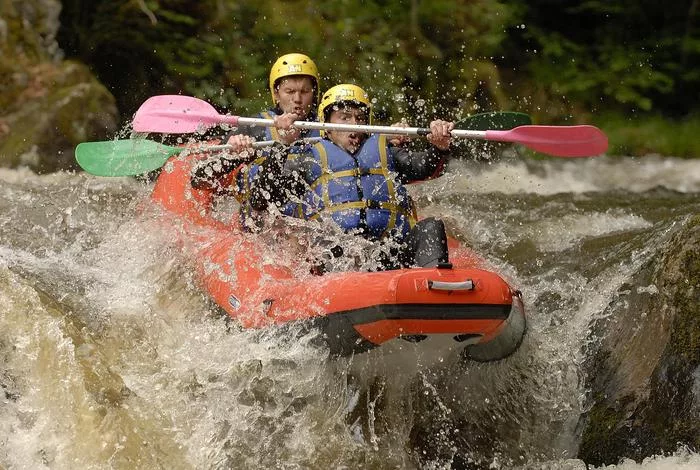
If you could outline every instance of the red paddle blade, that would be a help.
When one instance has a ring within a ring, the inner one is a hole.
[[[583,157],[599,155],[605,152],[608,147],[608,137],[599,129],[591,125],[568,126],[548,126],[527,125],[517,127],[511,130],[501,131],[486,131],[485,140],[519,143],[539,152],[551,155],[566,157]]]
[[[217,124],[225,122],[235,125],[238,119],[236,116],[220,115],[215,108],[205,101],[191,97],[176,95],[162,95],[152,97],[145,101],[137,111],[132,125],[135,132],[182,133],[190,133],[202,131]]]

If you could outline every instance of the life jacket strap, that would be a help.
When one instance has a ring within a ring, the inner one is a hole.
[[[262,164],[267,157],[265,156],[261,156],[251,162],[251,163],[241,166],[238,172],[232,182],[234,196],[238,201],[239,203],[243,203],[249,199],[250,185],[249,177],[250,169],[254,166],[258,166]]]
[[[276,127],[270,127],[266,129],[270,132],[271,139],[276,141],[280,141],[280,135]],[[265,111],[261,113],[261,115],[264,119],[274,119],[275,115],[271,114],[269,111]]]
[[[410,222],[414,219],[412,211],[408,211],[402,207],[394,203],[374,200],[363,200],[334,204],[329,205],[331,206],[325,206],[322,212],[324,213],[331,212],[340,212],[355,209],[382,209],[390,211],[394,220],[394,226],[386,228],[385,232],[395,227],[396,215],[401,214],[407,219],[412,226],[416,222]],[[321,213],[317,212],[309,217],[309,219],[317,219]]]
[[[361,169],[356,168],[334,172],[327,170],[310,185],[310,189],[314,189],[320,185],[325,185],[330,181],[344,177],[357,177],[371,175],[381,175],[387,177],[389,172],[381,168]]]
[[[321,184],[321,198],[325,211],[337,212],[352,209],[364,209],[368,208],[379,209],[385,209],[390,212],[390,216],[382,236],[388,235],[396,226],[398,214],[402,215],[408,220],[410,228],[414,226],[416,222],[415,211],[413,207],[408,210],[401,206],[396,199],[395,185],[389,171],[388,150],[386,135],[380,135],[377,141],[379,153],[379,167],[373,168],[356,168],[334,172],[330,170],[326,149],[321,141],[314,145],[318,153],[321,167],[321,175],[310,185],[312,192]],[[328,182],[343,177],[360,177],[372,174],[383,176],[386,182],[389,201],[364,200],[335,204],[330,201]],[[314,219],[320,217],[317,212],[308,218]]]

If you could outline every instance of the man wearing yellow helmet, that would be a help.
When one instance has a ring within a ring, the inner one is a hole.
[[[258,127],[240,127],[226,138],[233,153],[247,152],[254,155],[253,143],[262,140],[274,140],[284,144],[289,144],[305,137],[318,137],[320,132],[292,128],[292,123],[297,120],[316,121],[316,109],[320,93],[319,88],[319,74],[316,64],[307,55],[299,53],[290,53],[279,57],[272,66],[269,75],[269,87],[273,105],[269,110],[259,113],[256,117],[275,120],[275,126],[270,128]],[[241,166],[239,160],[222,158],[208,161],[196,169],[192,183],[195,188],[215,187],[218,191],[231,183],[230,176],[235,169],[235,193],[241,204],[241,212],[250,213],[250,209],[246,203],[248,181],[255,176],[257,169],[255,164]]]
[[[439,174],[448,156],[453,123],[435,119],[430,124],[431,133],[426,136],[433,147],[425,151],[412,151],[402,146],[393,145],[385,135],[372,135],[356,132],[325,131],[325,138],[302,153],[285,152],[270,155],[262,164],[257,177],[251,182],[249,201],[253,209],[260,211],[267,210],[270,205],[276,206],[283,214],[306,219],[330,219],[346,233],[356,233],[368,239],[384,243],[396,241],[393,259],[384,259],[384,267],[413,266],[434,266],[448,261],[446,237],[443,222],[430,218],[416,223],[411,200],[403,183],[431,178]],[[340,124],[368,124],[371,120],[371,102],[366,92],[356,85],[342,84],[329,89],[321,99],[318,113],[320,121]],[[335,248],[334,255],[338,255],[342,249]]]
[[[316,121],[315,110],[320,92],[319,87],[319,75],[316,65],[308,56],[298,53],[292,53],[281,56],[272,66],[269,77],[269,87],[272,99],[273,107],[267,111],[260,113],[258,117],[275,120],[275,127],[265,128],[242,128],[228,138],[228,143],[234,152],[238,152],[252,148],[252,143],[258,140],[274,140],[287,144],[308,136],[318,136],[318,132],[291,128],[292,123],[297,120]]]

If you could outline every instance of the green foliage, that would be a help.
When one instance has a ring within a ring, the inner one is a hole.
[[[59,34],[59,40],[68,54],[79,57],[92,66],[94,70],[116,96],[121,110],[128,118],[148,96],[166,91],[191,93],[198,90],[199,82],[210,80],[221,72],[222,52],[215,36],[209,32],[208,10],[216,4],[215,0],[207,1],[186,0],[160,1],[98,0],[92,2],[74,0],[65,2],[61,18],[63,28]]]
[[[307,0],[64,0],[59,41],[67,55],[86,61],[115,95],[123,116],[126,120],[149,95],[180,92],[206,99],[222,110],[251,115],[270,105],[268,74],[272,62],[282,53],[303,51],[316,60],[322,75],[322,90],[341,82],[352,82],[369,89],[380,122],[389,122],[404,117],[419,126],[438,115],[458,119],[477,112],[499,109],[529,112],[540,122],[589,121],[594,112],[656,111],[676,118],[698,108],[697,91],[700,87],[700,69],[690,65],[700,61],[700,37],[694,0],[660,3],[652,0],[584,1],[574,5],[550,0],[365,0],[337,0],[329,3]]]
[[[609,153],[616,155],[626,155],[643,156],[651,153],[686,158],[700,158],[700,141],[697,137],[697,131],[700,127],[700,114],[691,115],[681,119],[669,119],[658,115],[642,114],[626,114],[608,112],[594,117],[592,123],[604,129],[609,138],[610,148]]]
[[[684,114],[697,107],[697,102],[688,101],[683,94],[700,87],[700,75],[696,68],[688,65],[700,60],[700,38],[697,27],[697,4],[691,0],[679,2],[655,2],[651,0],[625,0],[618,2],[587,1],[574,6],[548,0],[514,0],[508,4],[517,4],[524,13],[524,28],[517,28],[506,42],[510,52],[528,51],[527,60],[522,62],[526,80],[542,88],[546,97],[564,96],[566,100],[593,111],[603,109],[658,111],[671,115]]]
[[[508,107],[505,95],[498,84],[500,74],[489,57],[496,52],[511,18],[510,10],[503,3],[484,0],[456,3],[446,0],[404,2],[400,0],[345,0],[320,4],[312,0],[261,0],[257,2],[164,0],[137,1],[73,0],[64,5],[61,43],[69,54],[78,56],[90,64],[115,93],[125,114],[130,115],[147,96],[158,93],[183,93],[197,95],[234,112],[253,113],[270,104],[266,78],[271,64],[280,54],[301,50],[315,59],[322,73],[322,89],[341,82],[353,82],[367,88],[376,99],[375,106],[380,117],[403,116],[424,121],[435,115],[449,113],[460,117],[483,108]]]
[[[550,87],[551,93],[565,95],[570,99],[587,105],[595,109],[600,98],[618,104],[647,111],[652,109],[652,94],[657,93],[665,94],[673,90],[674,78],[669,74],[656,70],[649,60],[649,54],[640,50],[632,50],[606,40],[594,47],[586,47],[569,40],[558,33],[548,33],[540,32],[538,38],[543,41],[540,57],[532,62],[530,68],[534,82],[546,84]]]

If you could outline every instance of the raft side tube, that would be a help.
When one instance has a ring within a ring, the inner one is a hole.
[[[466,346],[463,353],[466,358],[479,362],[492,362],[501,360],[510,356],[518,350],[523,341],[527,328],[527,321],[520,293],[516,292],[513,296],[512,308],[508,317],[494,338],[486,340],[488,338],[482,338],[482,342]]]

